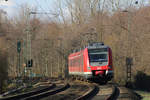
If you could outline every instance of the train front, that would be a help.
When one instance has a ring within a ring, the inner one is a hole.
[[[94,79],[97,78],[101,80],[106,82],[111,80],[113,77],[113,73],[112,58],[112,53],[110,48],[101,43],[96,43],[98,44],[91,44],[88,48],[89,64],[90,70],[91,68],[92,76]]]

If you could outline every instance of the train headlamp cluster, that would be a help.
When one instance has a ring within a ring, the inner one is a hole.
[[[110,65],[107,67],[112,68],[112,66]]]

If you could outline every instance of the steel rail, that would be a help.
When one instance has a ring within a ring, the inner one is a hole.
[[[111,95],[110,95],[105,99],[108,100],[116,100],[118,97],[120,93],[118,88],[116,87],[118,86],[112,85],[113,90]]]
[[[75,99],[76,100],[86,100],[90,98],[91,98],[96,95],[99,90],[98,86],[96,85],[92,85],[94,86],[90,87],[90,89],[85,93],[81,96]]]
[[[38,100],[42,98],[56,94],[65,90],[69,88],[70,86],[71,85],[67,84],[61,88],[54,90],[50,90],[42,93],[36,94],[38,95],[33,95],[29,97],[27,97],[21,100]]]
[[[35,95],[49,90],[56,87],[56,85],[54,84],[50,85],[49,87],[35,91],[31,91],[29,92],[16,95],[7,97],[0,98],[0,100],[17,100],[28,97],[29,96]]]

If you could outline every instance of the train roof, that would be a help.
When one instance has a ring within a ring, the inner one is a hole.
[[[69,55],[69,57],[73,56],[78,55],[82,52],[84,52],[82,51],[86,49],[84,48],[90,49],[103,48],[109,48],[106,44],[105,46],[103,42],[92,42],[94,43],[89,43],[88,46],[87,46],[82,49],[77,50],[73,50],[75,51]]]
[[[86,47],[89,49],[104,48],[108,48],[109,47],[103,44],[105,43],[101,42],[93,42],[95,43],[91,43]]]

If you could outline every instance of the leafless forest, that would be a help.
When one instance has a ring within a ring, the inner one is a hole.
[[[18,57],[17,48],[17,40],[21,40],[21,69],[20,74],[24,77],[25,50],[26,46],[25,46],[26,35],[27,31],[31,33],[31,47],[33,63],[32,72],[43,76],[54,77],[65,77],[67,74],[67,57],[74,49],[78,49],[86,45],[90,42],[98,42],[103,41],[107,45],[108,45],[112,48],[113,56],[113,64],[115,72],[114,80],[121,84],[125,84],[126,80],[126,57],[133,57],[132,76],[132,82],[136,81],[136,76],[139,72],[146,76],[150,75],[150,39],[150,6],[142,4],[144,2],[136,2],[133,0],[126,2],[123,4],[118,0],[65,0],[62,2],[61,0],[57,0],[54,10],[52,11],[53,17],[46,13],[44,15],[38,14],[32,14],[29,12],[38,12],[38,9],[43,9],[39,6],[38,8],[32,8],[27,4],[21,5],[18,14],[12,18],[8,18],[6,13],[1,8],[0,13],[0,83],[1,88],[5,82],[4,80],[8,77],[15,77],[17,74],[17,61]],[[28,26],[29,30],[26,29]]]

